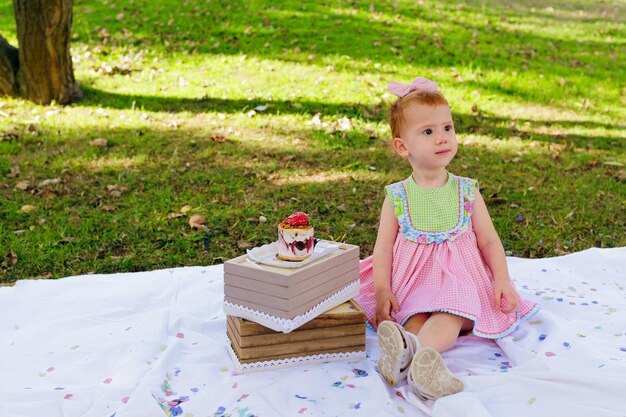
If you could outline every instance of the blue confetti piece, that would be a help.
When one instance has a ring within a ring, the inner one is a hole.
[[[586,303],[581,303],[581,305],[586,306],[590,305],[589,304],[585,302]]]
[[[352,369],[352,372],[356,374],[358,378],[359,377],[367,377],[368,375],[369,374],[365,371],[357,368],[353,368],[355,369]]]
[[[572,346],[569,345],[571,344],[567,342],[563,342],[563,346],[568,349]]]
[[[598,301],[592,301],[592,304],[598,304]]]
[[[309,397],[303,396],[301,396],[296,394],[295,397],[299,399],[306,399]]]
[[[356,409],[360,409],[361,405],[361,403],[356,403],[354,408]]]
[[[545,269],[541,269],[541,272],[547,272],[547,270]]]
[[[336,382],[331,385],[334,387],[338,387],[342,385],[343,384],[339,381]]]
[[[539,337],[540,342],[541,341],[545,340],[547,336],[545,334],[541,334]]]
[[[507,367],[510,363],[507,361],[503,362],[500,363],[503,365],[507,365]]]
[[[562,302],[563,300],[563,298],[556,298],[557,301]]]
[[[626,347],[622,347],[621,346],[620,351],[626,352]]]
[[[214,416],[223,416],[226,410],[226,408],[222,406],[220,406],[214,414]]]
[[[191,388],[190,390],[195,393],[199,391],[199,389],[194,387],[195,388]]]
[[[501,357],[502,355],[499,353],[498,353],[493,354],[497,357]]]

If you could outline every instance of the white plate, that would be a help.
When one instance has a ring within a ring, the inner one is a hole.
[[[301,267],[320,258],[328,255],[338,250],[341,244],[334,244],[324,240],[320,240],[315,246],[313,254],[308,258],[302,261],[287,261],[277,258],[278,248],[278,242],[274,242],[247,251],[249,259],[257,263],[284,268],[296,268]]]

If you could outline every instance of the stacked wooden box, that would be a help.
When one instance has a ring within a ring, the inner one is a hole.
[[[225,300],[224,304],[228,325],[227,333],[232,345],[231,353],[239,371],[247,371],[293,365],[301,362],[360,359],[365,356],[365,315],[362,309],[350,299],[359,293],[359,247],[340,243],[339,250],[299,268],[283,268],[254,263],[246,255],[227,261],[224,265]]]

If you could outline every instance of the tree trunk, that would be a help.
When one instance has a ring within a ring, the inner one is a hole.
[[[72,0],[13,0],[19,46],[19,51],[12,47],[0,35],[0,94],[18,95],[40,104],[48,104],[54,101],[61,104],[71,103],[79,98],[79,89],[74,77],[69,45],[72,19]],[[14,59],[17,51],[18,60]]]
[[[19,65],[18,56],[18,50],[11,46],[0,34],[0,95],[18,96],[18,88],[16,78]]]

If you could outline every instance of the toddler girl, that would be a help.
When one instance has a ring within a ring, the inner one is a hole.
[[[463,383],[448,370],[440,354],[452,347],[461,332],[471,330],[480,337],[495,339],[503,337],[514,330],[522,318],[529,318],[538,309],[534,303],[520,299],[509,278],[504,251],[475,180],[453,175],[445,169],[457,153],[457,140],[448,102],[437,89],[437,83],[418,76],[409,86],[390,81],[389,91],[400,98],[390,107],[389,120],[393,138],[392,144],[395,151],[410,163],[413,175],[402,181],[386,186],[378,233],[373,255],[362,262],[360,268],[361,293],[356,300],[366,312],[368,322],[377,329],[380,348],[379,371],[389,384],[394,385],[404,377],[422,399],[435,399],[462,391]]]

